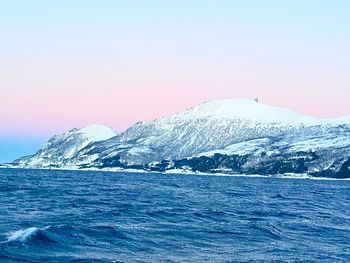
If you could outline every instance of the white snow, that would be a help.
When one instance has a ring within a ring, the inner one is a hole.
[[[334,119],[330,119],[329,122],[333,124],[339,125],[344,124],[349,124],[350,126],[350,116],[345,116],[343,117],[336,118]]]
[[[348,136],[344,136],[340,135],[338,137],[330,136],[324,136],[312,138],[304,139],[290,143],[289,144],[289,152],[304,151],[315,151],[319,149],[334,148],[341,148],[346,146],[349,145],[349,140]]]
[[[77,153],[88,145],[92,143],[110,139],[118,134],[111,128],[107,126],[94,124],[81,129],[73,129],[65,133],[58,135],[53,136],[40,150],[37,154],[33,156],[28,159],[24,158],[19,164],[24,165],[27,167],[42,167],[54,165],[64,165],[62,164],[69,165],[66,161],[73,158]],[[89,155],[86,159],[90,161],[95,159],[98,157],[95,155]]]
[[[78,132],[83,134],[92,142],[96,142],[106,140],[111,138],[117,135],[117,133],[111,128],[107,126],[101,125],[93,124],[79,130]]]
[[[315,125],[324,123],[324,120],[313,117],[300,114],[291,110],[259,103],[252,99],[224,99],[222,100],[215,100],[209,101],[188,109],[175,115],[176,117],[195,118],[234,119],[242,119],[251,120],[257,122],[271,123],[294,124]]]
[[[214,154],[233,155],[243,155],[248,154],[254,152],[260,152],[264,150],[264,145],[265,145],[270,141],[266,138],[260,138],[262,139],[257,139],[233,144],[228,146],[223,149],[220,149],[206,152],[197,154],[194,156],[197,157],[203,156],[210,157],[214,155]]]

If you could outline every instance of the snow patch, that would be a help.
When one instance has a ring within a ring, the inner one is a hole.
[[[315,151],[320,149],[335,148],[340,148],[349,145],[349,138],[346,136],[341,136],[341,135],[337,137],[329,136],[317,137],[300,140],[289,144],[289,152],[304,151]]]
[[[346,116],[342,117],[333,119],[331,119],[328,121],[332,124],[340,125],[345,124],[349,124],[350,126],[350,116]]]
[[[214,155],[214,154],[233,155],[244,155],[249,154],[253,152],[260,152],[264,149],[263,145],[267,144],[270,140],[266,138],[260,138],[262,139],[258,139],[247,141],[242,142],[234,144],[228,146],[223,149],[215,150],[202,153],[196,155],[193,157],[199,157],[203,156],[210,157]]]
[[[111,138],[117,135],[117,133],[111,128],[107,126],[101,125],[93,124],[79,130],[78,132],[83,134],[92,142],[96,142],[106,140]]]

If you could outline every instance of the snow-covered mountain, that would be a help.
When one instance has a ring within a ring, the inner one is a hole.
[[[305,174],[316,177],[350,178],[350,125],[344,125],[336,126],[312,126],[290,133],[275,137],[267,137],[236,143],[221,149],[196,154],[196,155],[178,160],[164,160],[146,165],[146,169],[165,172],[164,171],[176,169],[191,171],[191,172],[222,173],[235,173],[267,175],[282,174]]]
[[[70,160],[74,159],[78,152],[92,143],[107,140],[117,135],[115,131],[109,127],[101,125],[91,125],[81,129],[73,129],[60,135],[56,135],[49,139],[48,141],[36,154],[21,158],[14,162],[20,166],[35,167],[40,167],[65,166]]]
[[[197,153],[222,148],[234,143],[266,136],[275,136],[304,127],[322,123],[322,121],[311,117],[301,115],[294,112],[279,108],[258,103],[254,100],[242,99],[236,100],[217,100],[204,103],[176,114],[144,123],[141,122],[137,123],[118,136],[110,140],[97,144],[92,144],[81,152],[83,160],[86,156],[91,163],[91,154],[99,153],[99,160],[108,159],[112,158],[118,155],[122,161],[132,164],[140,164],[155,161],[161,159],[178,159],[193,155]]]
[[[303,115],[292,111],[259,103],[255,100],[243,99],[233,100],[216,100],[203,103],[179,113],[148,122],[139,122],[123,132],[117,135],[112,132],[100,140],[87,140],[79,138],[84,134],[83,138],[89,133],[85,129],[71,131],[58,137],[53,137],[39,152],[34,155],[17,160],[14,164],[24,167],[99,167],[117,167],[164,170],[169,169],[182,169],[186,166],[195,171],[190,164],[205,158],[212,161],[219,156],[242,156],[237,158],[231,158],[233,163],[243,156],[247,160],[238,170],[230,169],[224,165],[213,167],[202,168],[208,172],[225,169],[232,172],[246,172],[253,171],[262,172],[256,169],[242,169],[251,165],[260,166],[268,160],[277,160],[279,156],[287,157],[299,152],[326,154],[331,157],[337,156],[337,162],[343,162],[350,154],[347,148],[350,144],[350,118],[344,118],[332,120],[326,120]],[[319,169],[325,169],[326,165],[331,165],[328,157],[327,162],[309,170],[296,169],[296,171],[313,172]],[[182,161],[176,165],[172,166],[177,161]],[[340,158],[338,152],[345,156]],[[287,171],[293,173],[293,168]],[[322,155],[317,157],[322,160]]]
[[[257,99],[225,99],[223,100],[217,100],[209,101],[191,108],[187,110],[170,117],[193,119],[214,119],[218,120],[222,119],[233,120],[248,120],[257,123],[278,123],[281,125],[307,125],[307,126],[324,123],[322,120],[312,117],[303,115],[290,110],[263,104],[258,102]],[[169,116],[161,119],[164,120],[168,120]]]

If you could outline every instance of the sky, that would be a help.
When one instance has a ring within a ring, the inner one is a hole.
[[[172,1],[138,0],[130,1],[54,0],[50,1],[0,0],[0,162],[7,162],[22,155],[35,152],[45,140],[54,134],[96,123],[108,125],[121,132],[137,121],[146,121],[176,112],[208,100],[226,98],[257,98],[264,103],[288,108],[305,114],[328,118],[339,116],[350,115],[350,1],[296,0],[264,0],[182,0]]]

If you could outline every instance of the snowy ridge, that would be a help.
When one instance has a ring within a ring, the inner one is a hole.
[[[110,127],[101,125],[91,125],[81,129],[73,129],[67,132],[60,135],[56,135],[49,139],[47,143],[34,155],[18,159],[14,162],[22,166],[30,167],[63,166],[68,164],[75,157],[78,152],[90,144],[112,138],[117,135]]]
[[[259,138],[261,139],[250,140],[233,144],[226,147],[222,149],[215,150],[207,152],[200,153],[193,156],[194,157],[199,157],[203,156],[210,157],[214,155],[214,154],[237,155],[244,155],[253,153],[260,152],[266,149],[265,146],[266,145],[270,142],[269,139],[265,138]]]
[[[210,157],[215,154],[232,155],[241,155],[241,156],[253,154],[254,155],[264,152],[267,154],[285,153],[306,152],[316,152],[320,150],[333,150],[341,151],[341,149],[350,146],[350,127],[343,129],[331,126],[323,130],[317,128],[317,127],[311,127],[304,130],[289,134],[282,137],[272,138],[270,137],[255,139],[232,144],[224,148],[206,152],[199,153],[193,156],[187,157],[189,158],[205,156]]]
[[[339,125],[346,124],[350,125],[350,116],[346,116],[342,117],[333,119],[330,119],[328,122],[332,124]]]
[[[278,123],[288,125],[294,124],[313,125],[317,125],[322,124],[326,121],[312,117],[300,114],[293,111],[273,106],[262,104],[252,99],[224,99],[222,100],[215,100],[206,102],[186,110],[186,111],[177,114],[173,117],[182,118],[202,118],[225,119],[243,119],[261,123]]]
[[[117,133],[111,128],[107,126],[95,124],[93,124],[79,130],[78,131],[79,133],[84,134],[89,141],[92,142],[96,142],[106,140],[111,138],[117,135]]]

